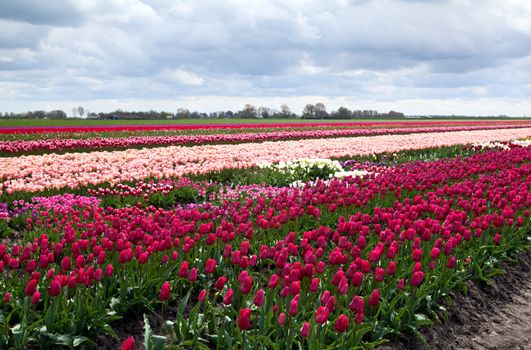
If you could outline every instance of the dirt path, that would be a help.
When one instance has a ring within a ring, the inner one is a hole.
[[[443,325],[435,326],[422,331],[428,341],[428,347],[413,338],[403,338],[384,346],[379,350],[401,349],[461,349],[480,350],[531,349],[531,251],[521,256],[521,263],[517,265],[504,264],[503,268],[506,273],[495,278],[492,286],[475,284],[470,284],[468,295],[453,295],[453,304],[449,307],[450,319]]]

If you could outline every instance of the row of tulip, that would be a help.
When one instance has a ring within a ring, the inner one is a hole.
[[[341,122],[319,121],[275,122],[253,123],[254,122],[233,123],[169,124],[148,124],[126,125],[88,125],[66,126],[0,126],[0,134],[20,134],[70,132],[104,132],[137,131],[172,130],[194,130],[217,129],[267,128],[313,127],[331,126],[336,127],[400,127],[423,126],[476,125],[480,124],[485,125],[520,125],[525,124],[529,125],[529,121],[525,120],[446,120],[428,120],[376,121],[347,121]]]
[[[525,128],[525,125],[476,125],[472,126],[428,127],[349,129],[336,129],[293,131],[276,131],[272,132],[207,134],[154,136],[137,136],[114,138],[87,138],[22,140],[12,141],[0,141],[0,156],[11,156],[20,154],[83,151],[99,150],[106,149],[110,150],[143,147],[152,147],[173,145],[177,146],[225,143],[239,143],[323,138],[405,134],[480,130],[515,128]]]
[[[264,162],[276,162],[302,158],[334,158],[352,155],[363,155],[411,149],[419,149],[460,144],[464,142],[484,142],[494,140],[506,141],[531,135],[531,128],[516,129],[482,130],[436,133],[427,133],[348,138],[333,138],[324,142],[320,139],[222,145],[207,145],[187,147],[174,146],[150,149],[129,149],[124,151],[57,154],[48,154],[37,156],[25,156],[4,158],[0,158],[0,196],[4,193],[11,194],[15,192],[35,192],[53,189],[69,188],[73,189],[80,186],[97,185],[103,183],[117,184],[122,182],[155,178],[181,177],[190,174],[202,174],[229,169],[238,169],[249,168]]]
[[[294,347],[314,349],[332,348],[373,347],[398,332],[413,332],[442,310],[437,303],[448,291],[473,277],[486,278],[497,258],[525,244],[530,232],[531,184],[531,148],[515,146],[509,149],[482,152],[465,159],[460,157],[437,161],[400,164],[369,177],[349,177],[316,182],[303,188],[286,188],[268,196],[266,188],[258,195],[209,202],[200,208],[100,207],[97,200],[69,197],[64,200],[57,197],[26,216],[26,231],[21,241],[0,244],[0,291],[5,296],[0,311],[0,346],[22,348],[37,340],[42,347],[68,344],[72,347],[91,343],[99,333],[113,334],[109,324],[119,317],[132,312],[156,311],[167,321],[165,333],[157,338],[181,347],[290,349]],[[123,345],[129,348],[135,341],[130,337]]]

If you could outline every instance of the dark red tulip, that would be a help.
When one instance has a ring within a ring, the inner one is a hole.
[[[216,265],[216,261],[217,260],[208,258],[206,261],[205,268],[205,273],[209,274],[213,274],[215,270]]]
[[[416,287],[420,285],[423,281],[424,277],[424,272],[420,271],[418,271],[413,273],[411,281],[411,285]]]
[[[51,283],[49,290],[49,295],[53,297],[60,295],[61,291],[61,286],[59,282],[55,280],[54,279]]]
[[[198,300],[201,302],[204,302],[206,298],[206,290],[204,289],[202,289],[198,296]]]
[[[259,307],[261,307],[264,303],[265,297],[265,293],[263,289],[259,289],[261,290],[258,290],[255,296],[254,300],[254,304]]]
[[[304,322],[300,330],[300,336],[305,338],[309,337],[310,333],[310,326],[309,322]]]
[[[26,297],[27,296],[31,296],[36,292],[37,288],[38,281],[34,279],[31,279],[27,284],[25,290]]]
[[[223,304],[228,305],[230,305],[232,302],[232,300],[234,292],[232,288],[229,288],[223,299]]]
[[[31,299],[31,303],[35,305],[36,304],[40,301],[41,293],[39,291],[35,291],[35,294],[34,292]]]
[[[349,325],[349,321],[348,317],[344,314],[341,314],[336,321],[334,325],[334,329],[339,333],[343,333],[344,331],[348,329]]]
[[[240,310],[239,316],[237,318],[237,324],[240,329],[244,330],[248,330],[251,326],[251,309],[249,308],[245,308]]]
[[[315,316],[315,322],[319,324],[323,324],[327,321],[329,313],[329,309],[328,308],[324,306],[320,306],[317,310]]]
[[[162,285],[159,292],[159,300],[164,301],[168,300],[170,297],[170,293],[171,287],[169,282],[167,281],[165,281]]]
[[[375,289],[369,298],[368,303],[370,306],[374,307],[378,306],[380,298],[380,294],[378,289]]]

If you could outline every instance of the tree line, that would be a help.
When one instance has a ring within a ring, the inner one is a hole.
[[[191,111],[185,108],[180,108],[174,113],[169,112],[152,110],[148,111],[124,111],[120,109],[112,112],[91,113],[81,106],[72,109],[70,117],[75,118],[102,119],[144,120],[177,119],[208,119],[231,118],[260,119],[287,119],[291,118],[314,119],[341,119],[374,118],[405,118],[404,114],[400,112],[392,111],[385,113],[381,113],[375,110],[352,110],[343,106],[335,110],[328,112],[324,103],[317,103],[315,104],[307,104],[300,114],[294,113],[287,104],[281,105],[279,109],[272,108],[247,104],[239,111],[220,111],[207,113],[195,111]],[[62,110],[44,111],[31,111],[23,113],[8,113],[0,114],[3,118],[32,119],[65,119],[69,116]]]

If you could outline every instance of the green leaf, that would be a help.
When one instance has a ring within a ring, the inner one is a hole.
[[[226,329],[224,331],[224,336],[227,347],[227,349],[233,349],[232,344],[232,338],[229,333],[228,333]]]
[[[163,350],[166,342],[166,337],[158,335],[153,335],[152,338],[153,350]]]
[[[82,336],[78,336],[74,338],[73,342],[73,346],[76,347],[77,347],[82,344],[90,340],[86,337]]]
[[[152,333],[148,318],[146,315],[146,314],[143,315],[144,323],[144,346],[146,350],[153,350],[151,340]]]

